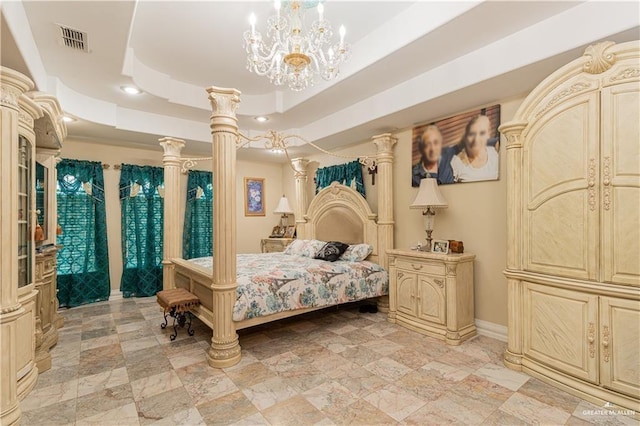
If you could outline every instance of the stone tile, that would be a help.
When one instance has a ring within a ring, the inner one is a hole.
[[[513,391],[516,391],[530,379],[528,375],[511,370],[503,366],[490,363],[488,363],[474,372],[476,376],[482,377],[490,381]]]
[[[398,325],[390,323],[385,321],[386,322],[377,322],[364,327],[364,330],[374,335],[379,337],[383,337],[387,335],[395,332],[400,329]]]
[[[116,369],[107,371],[93,375],[85,376],[78,380],[78,397],[86,395],[109,388],[129,383],[129,379],[126,367],[122,367]]]
[[[444,379],[454,381],[460,381],[462,380],[471,374],[473,370],[469,368],[461,367],[460,368],[452,366],[448,364],[444,364],[438,361],[433,361],[428,363],[420,369],[430,371],[431,370],[437,373]]]
[[[167,344],[160,345],[160,347],[164,354],[168,357],[181,354],[181,353],[192,350],[197,348],[204,349],[194,337],[190,337],[182,340],[173,341]]]
[[[594,424],[595,423],[592,423],[574,416],[571,416],[567,421],[564,426],[590,426]],[[525,424],[524,421],[523,424]]]
[[[395,381],[412,371],[412,370],[404,365],[397,362],[390,358],[385,357],[365,365],[364,368],[384,379],[391,382]]]
[[[608,425],[638,425],[639,421],[625,414],[632,414],[631,410],[618,407],[606,407],[598,406],[586,401],[581,401],[573,412],[573,416],[581,420],[588,421],[586,422]]]
[[[76,398],[77,392],[78,379],[72,379],[74,380],[67,381],[46,387],[35,389],[20,403],[21,409],[24,412],[48,406]]]
[[[36,389],[52,386],[57,384],[78,378],[78,365],[72,365],[74,366],[60,367],[53,367],[47,371],[39,374],[35,388]]]
[[[342,352],[341,351],[340,356],[358,365],[363,366],[379,359],[383,357],[383,355],[373,350],[363,346],[352,346],[347,348]]]
[[[111,334],[100,337],[93,338],[85,340],[82,340],[81,345],[81,351],[92,349],[115,344],[119,344],[119,336],[116,334]]]
[[[396,420],[400,421],[425,405],[425,402],[417,398],[410,393],[392,384],[383,388],[368,395],[364,399],[374,406]]]
[[[569,418],[571,414],[557,408],[551,406],[529,397],[515,392],[499,409],[504,412],[527,422],[527,423],[546,424],[564,424]]]
[[[177,388],[146,398],[144,398],[136,402],[137,409],[140,425],[150,424],[163,419],[169,417],[178,412],[188,410],[194,406],[191,399],[184,388]]]
[[[348,389],[357,396],[361,398],[387,385],[387,381],[377,375],[362,367],[359,367],[344,373],[344,375],[335,379],[336,382]]]
[[[196,382],[184,384],[184,387],[195,405],[199,405],[211,400],[217,399],[226,395],[236,392],[238,388],[226,375],[211,375]]]
[[[569,413],[573,413],[576,408],[581,401],[581,399],[562,391],[535,378],[530,378],[527,382],[518,389],[519,393],[530,397],[547,404],[560,408]]]
[[[227,374],[230,379],[240,388],[253,386],[254,385],[276,377],[276,374],[270,370],[263,364],[259,362],[255,362],[244,367],[244,368],[232,371]]]
[[[261,411],[271,406],[297,395],[296,391],[285,383],[281,378],[275,377],[242,390],[246,397]]]
[[[27,411],[23,411],[21,421],[21,425],[26,426],[35,425],[72,425],[75,423],[76,415],[76,411],[75,409],[76,403],[75,399],[71,399],[65,401]]]
[[[411,393],[418,398],[424,401],[432,401],[437,399],[446,393],[456,382],[445,380],[442,379],[439,375],[427,370],[420,370],[407,374],[394,383],[399,387]]]
[[[267,421],[274,425],[290,426],[309,425],[313,425],[325,419],[325,415],[312,405],[304,398],[300,394],[278,403],[261,412]]]
[[[156,426],[206,426],[205,422],[201,416],[198,410],[194,407],[187,410],[181,411],[170,415],[158,421],[151,423],[151,425]]]
[[[285,353],[269,358],[262,360],[262,363],[268,368],[276,373],[288,371],[295,369],[305,364],[303,360],[292,352],[285,352]]]
[[[432,360],[426,356],[422,353],[411,349],[402,349],[394,352],[391,358],[400,363],[412,369],[416,370],[424,366]]]
[[[231,426],[257,426],[264,425],[269,426],[268,422],[261,413],[257,413],[231,424]]]
[[[495,410],[492,414],[483,421],[482,425],[491,426],[502,426],[506,425],[513,426],[524,426],[528,424],[528,423],[518,418],[508,414],[500,410]]]
[[[393,354],[394,360],[396,354],[398,354],[404,350],[404,346],[379,337],[361,344],[364,347],[372,350],[379,353],[384,356],[390,356]]]
[[[117,332],[115,324],[110,324],[112,325],[106,327],[94,329],[90,329],[86,331],[82,331],[81,335],[81,339],[83,341],[112,335]]]
[[[154,337],[146,337],[146,338],[124,341],[120,343],[124,353],[133,352],[159,345],[158,340]]]
[[[463,353],[452,350],[443,355],[435,359],[435,360],[441,363],[449,365],[455,367],[462,367],[472,372],[486,365],[488,363],[481,359],[476,358]]]
[[[313,365],[327,376],[330,378],[335,378],[340,376],[344,373],[357,367],[357,365],[349,359],[345,357],[331,353],[328,355],[323,355],[319,356],[313,361]],[[380,355],[372,351],[365,350],[366,353],[377,354],[374,356],[370,356],[376,360]],[[359,361],[363,362],[370,358],[363,358]]]
[[[76,419],[79,420],[87,418],[91,418],[101,413],[119,408],[134,402],[131,385],[129,383],[105,389],[78,398],[76,405]]]
[[[196,348],[176,354],[169,357],[169,361],[175,369],[181,368],[185,366],[193,364],[207,361],[206,352],[203,348],[196,344]]]
[[[84,351],[80,353],[79,375],[80,377],[97,374],[103,372],[119,368],[124,366],[124,359],[120,345],[121,344],[114,344],[112,345],[104,346],[97,348]]]
[[[346,407],[359,399],[356,395],[352,393],[349,389],[335,381],[324,383],[303,393],[302,396],[318,409],[321,410],[327,414],[338,413],[345,409]]]
[[[130,426],[139,425],[138,414],[134,402],[126,405],[85,418],[76,422],[76,426]]]
[[[257,409],[241,391],[237,391],[217,399],[209,401],[197,406],[198,411],[207,424],[219,424],[224,425],[234,423],[259,412]]]
[[[393,425],[397,424],[396,420],[392,418],[372,405],[368,402],[363,400],[358,400],[338,412],[333,412],[329,414],[330,417],[336,425],[347,425],[370,426]]]
[[[477,425],[482,423],[491,413],[491,411],[480,413],[468,408],[466,405],[452,400],[445,395],[429,403],[403,420],[403,425],[414,425],[418,426],[427,425]]]
[[[165,392],[182,386],[180,379],[174,370],[170,370],[165,372],[139,379],[131,382],[131,387],[133,392],[133,396],[135,401]]]
[[[377,339],[379,337],[372,334],[365,330],[357,329],[357,330],[344,333],[341,336],[347,339],[353,343],[351,344],[356,344],[360,345]]]
[[[315,387],[330,380],[329,377],[313,366],[305,363],[285,371],[278,372],[278,377],[282,378],[289,386],[299,392],[303,392]]]

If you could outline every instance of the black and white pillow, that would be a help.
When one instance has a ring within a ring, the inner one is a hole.
[[[319,259],[332,262],[337,261],[349,246],[343,242],[332,241],[325,244],[316,254],[315,259]]]

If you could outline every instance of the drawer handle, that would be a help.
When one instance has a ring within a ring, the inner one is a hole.
[[[610,358],[609,341],[610,334],[609,333],[609,327],[607,326],[603,326],[603,332],[602,345],[604,349],[603,350],[603,357],[605,362],[609,362]]]
[[[441,279],[434,279],[434,282],[441,288],[445,287],[444,286],[444,281]]]
[[[421,270],[423,267],[423,265],[418,265],[412,264],[410,265],[414,268],[413,269],[417,270]]]
[[[595,338],[595,326],[593,322],[590,322],[588,328],[588,342],[589,354],[590,358],[595,358],[595,344],[594,346]]]

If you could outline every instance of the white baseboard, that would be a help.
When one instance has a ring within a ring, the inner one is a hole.
[[[109,300],[119,300],[123,298],[122,293],[120,290],[111,290]]]
[[[502,325],[478,319],[475,319],[475,323],[477,330],[477,334],[481,335],[499,340],[503,342],[507,342],[507,327]]]

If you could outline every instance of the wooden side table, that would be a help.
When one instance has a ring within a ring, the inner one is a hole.
[[[389,321],[430,336],[443,340],[448,344],[458,345],[467,339],[476,335],[476,327],[474,321],[474,287],[473,264],[475,254],[446,254],[400,250],[388,250],[390,283],[389,290],[390,306],[388,316]]]
[[[262,253],[266,253],[283,252],[285,249],[294,239],[290,238],[265,238],[261,240],[261,249]]]

